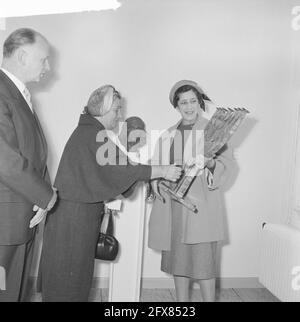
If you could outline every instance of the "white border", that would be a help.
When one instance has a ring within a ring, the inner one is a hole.
[[[101,10],[118,9],[122,4],[117,0],[89,0],[81,1],[59,0],[44,1],[34,0],[27,0],[23,4],[23,6],[19,3],[23,3],[19,0],[10,0],[8,1],[1,1],[0,6],[0,17],[4,18],[10,17],[29,16],[34,15],[57,14],[67,13],[72,12],[91,11],[95,10],[97,11]]]

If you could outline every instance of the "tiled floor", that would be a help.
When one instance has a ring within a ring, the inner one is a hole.
[[[252,288],[250,289],[223,289],[217,290],[216,295],[216,302],[281,302],[266,289],[262,288]],[[175,302],[176,297],[174,289],[143,289],[141,296],[141,302]],[[89,302],[108,302],[108,289],[98,289],[94,288],[91,290]],[[201,294],[199,289],[193,289],[192,292],[192,302],[202,302]],[[41,295],[38,293],[31,295],[31,302],[41,302]]]

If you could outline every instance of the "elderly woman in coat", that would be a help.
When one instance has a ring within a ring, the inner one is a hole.
[[[216,255],[217,242],[222,240],[224,236],[223,218],[224,214],[220,188],[228,176],[233,161],[231,150],[226,144],[212,159],[205,159],[204,170],[201,175],[196,177],[188,191],[186,198],[197,206],[198,213],[194,213],[178,202],[172,199],[164,191],[158,191],[157,180],[152,181],[152,187],[157,195],[152,210],[149,223],[149,248],[162,251],[161,270],[169,274],[173,275],[175,284],[177,301],[189,301],[189,285],[191,279],[198,280],[204,301],[214,301],[215,295],[216,264],[217,260]],[[194,81],[183,80],[176,83],[170,91],[170,101],[173,106],[181,115],[181,120],[173,126],[159,139],[156,151],[161,151],[155,153],[151,164],[183,164],[189,161],[196,148],[197,139],[197,131],[203,131],[208,121],[202,115],[206,103],[209,99]]]
[[[137,164],[133,165],[124,163],[127,158],[109,138],[108,131],[116,128],[121,118],[122,107],[120,94],[110,85],[106,85],[99,88],[92,93],[85,109],[85,113],[80,116],[79,123],[67,143],[64,150],[59,166],[54,185],[58,189],[59,199],[53,212],[48,215],[45,227],[39,278],[39,286],[42,291],[43,301],[83,302],[88,300],[93,275],[95,250],[100,228],[101,214],[103,213],[104,201],[110,201],[127,190],[138,181],[162,177],[175,182],[181,176],[181,168],[172,166],[153,166]],[[120,164],[118,160],[124,160]]]

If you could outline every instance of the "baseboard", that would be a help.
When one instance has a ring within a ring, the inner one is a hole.
[[[258,278],[253,277],[249,278],[249,277],[242,278],[218,278],[216,283],[218,288],[226,289],[231,288],[263,288],[264,286],[259,282]],[[172,278],[142,278],[142,289],[174,289],[174,282]],[[96,276],[93,280],[92,288],[109,288],[109,278],[104,277],[100,278]],[[32,277],[31,282],[34,286],[36,282],[36,277]],[[197,288],[200,286],[195,282],[193,287]]]
[[[105,288],[109,288],[109,280],[108,276],[107,278],[101,277],[103,278],[95,277],[94,277],[93,281],[92,288],[99,288],[97,289],[101,288],[101,289]]]
[[[247,277],[243,278],[239,277],[234,277],[232,278],[221,278],[217,279],[217,287],[224,289],[233,288],[264,288],[264,287],[259,281],[258,277]]]
[[[218,278],[216,283],[218,288],[225,288],[223,289],[232,288],[263,288],[262,284],[259,283],[258,278]],[[142,281],[142,288],[146,289],[161,288],[174,288],[174,282],[172,278],[144,278]],[[199,288],[199,284],[195,282],[193,285],[194,288]]]
[[[263,288],[263,285],[259,282],[258,278],[253,277],[253,278],[246,277],[244,278],[218,278],[216,283],[218,288],[228,289],[229,288]],[[158,288],[163,289],[174,289],[174,283],[173,278],[143,278],[141,283],[143,289],[154,289]],[[108,288],[109,282],[109,278],[94,278],[93,283],[93,288]],[[194,283],[194,287],[197,288],[199,287],[197,283]]]

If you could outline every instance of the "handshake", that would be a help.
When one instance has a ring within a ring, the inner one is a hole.
[[[179,180],[182,174],[182,170],[181,167],[176,166],[172,165],[167,165],[169,166],[153,166],[152,169],[152,176],[156,177],[160,177],[164,179],[164,180],[171,181],[175,182]],[[35,205],[34,204],[33,211],[37,213],[31,219],[29,227],[32,228],[39,224],[43,221],[47,214],[53,207],[55,204],[57,200],[57,189],[53,187],[53,193],[52,197],[47,206],[46,209],[40,208],[39,206]]]
[[[182,167],[181,166],[171,165],[167,165],[165,166],[160,166],[162,172],[162,176],[161,177],[165,180],[169,181],[176,182],[181,178],[183,171]]]
[[[47,214],[53,207],[55,204],[57,200],[57,189],[55,188],[53,188],[53,193],[52,197],[47,206],[46,209],[43,209],[39,207],[36,205],[34,205],[33,210],[36,213],[32,219],[31,219],[29,227],[32,228],[34,227],[43,221]]]

